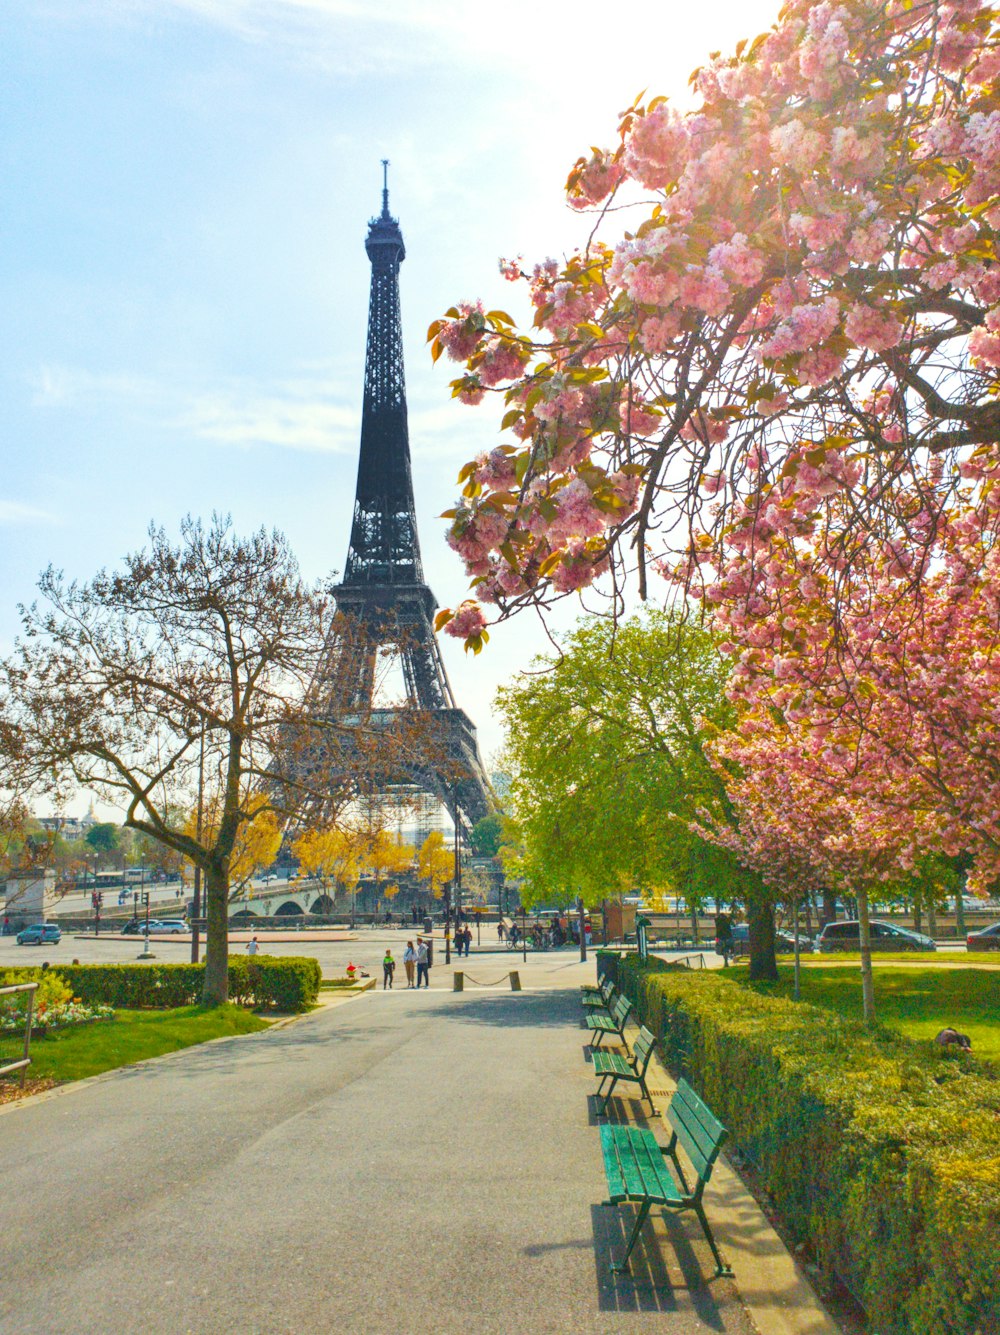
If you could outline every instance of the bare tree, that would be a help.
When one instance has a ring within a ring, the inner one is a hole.
[[[304,715],[307,692],[323,651],[330,605],[325,592],[304,583],[284,536],[262,530],[245,539],[235,535],[228,517],[214,516],[209,529],[190,517],[182,523],[179,543],[171,543],[163,529],[150,528],[148,547],[126,557],[119,571],[98,573],[88,584],[68,583],[51,567],[40,579],[41,602],[21,609],[23,633],[12,656],[0,665],[0,735],[6,758],[21,784],[58,794],[83,786],[125,811],[124,823],[200,866],[206,885],[207,947],[204,998],[213,1005],[227,1000],[229,877],[234,850],[245,826],[273,810],[286,786],[273,783],[280,756]],[[194,830],[176,817],[196,800],[200,773],[218,817]]]

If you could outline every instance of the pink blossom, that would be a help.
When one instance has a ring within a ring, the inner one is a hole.
[[[678,433],[681,439],[712,444],[724,442],[729,432],[728,419],[716,417],[700,409],[682,425]]]
[[[727,241],[719,243],[710,250],[708,256],[709,264],[729,276],[733,281],[742,286],[751,286],[759,282],[764,273],[765,263],[762,253],[749,245],[747,238],[743,233],[737,232]]]
[[[478,375],[483,385],[492,386],[503,380],[517,379],[523,371],[526,358],[520,347],[512,343],[498,343],[489,350],[478,367]]]
[[[794,170],[804,173],[812,172],[818,164],[826,148],[824,136],[817,130],[807,126],[800,120],[794,119],[771,130],[770,143],[776,161]]]
[[[902,338],[903,329],[895,315],[890,312],[882,313],[861,302],[852,304],[845,323],[845,332],[848,338],[857,345],[878,351],[897,346]]]
[[[680,316],[673,312],[665,312],[661,317],[651,316],[644,320],[640,327],[639,335],[644,348],[649,353],[653,354],[666,352],[681,329]]]
[[[648,436],[662,426],[661,414],[639,401],[628,399],[619,404],[619,418],[622,431],[637,436]]]
[[[678,177],[686,164],[689,150],[688,131],[685,120],[668,104],[664,102],[643,116],[636,117],[632,123],[626,142],[626,166],[630,174],[647,187],[657,188]]]
[[[454,614],[445,627],[446,633],[456,638],[465,639],[479,635],[485,630],[487,623],[482,607],[475,600],[464,600],[456,610]]]
[[[757,352],[758,358],[776,359],[793,353],[804,352],[827,339],[836,327],[840,318],[840,304],[834,296],[827,296],[821,303],[796,306],[779,325],[772,337],[761,345]]]
[[[581,161],[569,177],[569,202],[573,208],[584,208],[604,200],[620,182],[624,175],[624,167],[605,152],[596,149],[591,158],[585,163]]]
[[[968,343],[969,351],[974,360],[990,366],[1000,366],[1000,334],[990,332],[985,329],[978,327],[971,332]]]
[[[467,360],[476,350],[482,338],[485,325],[482,302],[477,302],[475,306],[465,303],[458,305],[459,317],[443,324],[438,334],[438,339],[452,360],[461,362]]]
[[[827,347],[821,347],[803,355],[799,360],[796,369],[797,374],[802,383],[814,387],[820,387],[838,377],[843,369],[844,359],[842,355]]]
[[[685,304],[701,310],[709,316],[718,316],[724,314],[731,295],[731,290],[721,271],[709,265],[702,268],[691,265],[680,281],[679,294],[680,300]]]

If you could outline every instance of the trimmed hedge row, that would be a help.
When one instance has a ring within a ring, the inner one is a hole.
[[[820,1267],[841,1280],[862,1304],[880,1335],[998,1335],[1000,1324],[1000,1085],[987,1071],[885,1031],[874,1032],[815,1007],[755,993],[711,973],[693,973],[654,961],[641,968],[637,957],[598,952],[598,970],[612,977],[659,1039],[669,1066],[684,1073],[731,1133],[739,1150],[755,1164],[796,1242],[810,1242]]]
[[[202,996],[205,964],[149,964],[69,965],[58,963],[50,970],[59,974],[73,990],[73,994],[87,1004],[104,1003],[117,1008],[144,1009],[165,1009],[198,1003]],[[315,958],[259,956],[255,958],[238,957],[229,961],[229,985],[230,1001],[254,1008],[274,1007],[283,1011],[301,1011],[316,1003],[322,972]],[[38,968],[13,968],[1,971],[7,982],[30,981],[41,974]]]

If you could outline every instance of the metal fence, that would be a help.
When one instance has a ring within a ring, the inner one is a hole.
[[[20,1083],[23,1090],[30,1059],[30,1043],[34,1005],[34,995],[38,987],[38,982],[29,982],[0,988],[0,1014],[6,1018],[12,1016],[17,1020],[16,1027],[8,1028],[6,1022],[0,1030],[0,1077],[20,1070]],[[23,999],[23,1009],[17,1002],[13,1007],[3,999],[14,994],[26,994]],[[23,1014],[23,1034],[21,1030],[21,1018]]]

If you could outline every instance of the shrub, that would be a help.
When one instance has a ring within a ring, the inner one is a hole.
[[[801,1003],[755,994],[716,975],[660,966],[641,969],[636,958],[600,952],[598,967],[616,981],[661,1041],[669,1065],[683,1072],[730,1131],[737,1146],[757,1167],[795,1241],[810,1241],[820,1267],[841,1279],[862,1304],[879,1335],[983,1335],[1000,1330],[1000,1299],[995,1278],[1000,1271],[1000,1083],[986,1072],[888,1032],[876,1031]]]
[[[202,996],[204,964],[130,964],[105,965],[59,965],[58,973],[75,995],[87,1005],[106,1004],[118,1008],[141,1009],[170,1009],[199,1002]],[[229,962],[229,983],[231,999],[239,1004],[260,1008],[272,1006],[284,1011],[303,1011],[316,1001],[321,975],[320,967],[316,959],[293,957],[258,957],[254,960],[238,957]],[[55,972],[31,967],[6,970],[10,983],[57,976]]]

